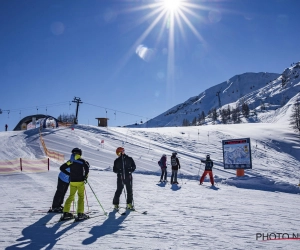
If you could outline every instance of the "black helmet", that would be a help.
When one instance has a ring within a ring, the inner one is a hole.
[[[71,153],[72,151],[72,154],[77,154],[82,155],[82,150],[79,148],[76,148],[72,149]]]
[[[210,155],[208,153],[206,156],[206,159],[210,159]]]
[[[175,152],[173,152],[172,155],[176,156],[178,154]]]

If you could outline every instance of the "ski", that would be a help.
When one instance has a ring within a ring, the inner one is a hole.
[[[140,214],[147,215],[147,211],[141,211],[134,209],[129,209],[122,207],[123,208],[130,211],[136,212]]]
[[[60,218],[59,220],[50,222],[44,223],[44,225],[50,225],[60,223],[66,222],[74,219],[74,217],[72,218],[61,220]]]
[[[147,211],[140,211],[133,209],[135,210],[129,210],[132,211],[145,215],[147,215]]]
[[[122,216],[126,215],[126,211],[122,212],[121,213],[119,209],[114,211],[116,211],[116,212]]]

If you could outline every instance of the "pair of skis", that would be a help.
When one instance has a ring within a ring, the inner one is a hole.
[[[83,219],[79,219],[76,217],[71,218],[67,219],[62,219],[64,220],[59,219],[59,220],[46,223],[44,224],[46,225],[50,225],[54,224],[61,223],[65,226],[73,223],[76,223],[84,221],[90,219],[102,216],[105,216],[105,214],[96,214],[92,215],[88,217]]]

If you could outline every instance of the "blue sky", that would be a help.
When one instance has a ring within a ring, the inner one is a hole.
[[[96,117],[108,117],[110,126],[126,125],[152,118],[212,86],[220,83],[237,74],[248,72],[267,72],[280,73],[292,63],[299,61],[299,47],[300,35],[298,31],[300,1],[294,0],[234,0],[182,1],[180,9],[174,14],[179,16],[172,25],[172,14],[164,8],[162,1],[148,0],[121,0],[57,1],[12,0],[0,2],[0,109],[5,110],[0,116],[0,132],[6,123],[11,131],[24,116],[35,114],[49,114],[55,117],[63,113],[68,114],[75,113],[76,105],[71,101],[76,97],[80,97],[82,101],[79,111],[79,123],[96,125]],[[158,20],[159,14],[163,17]]]

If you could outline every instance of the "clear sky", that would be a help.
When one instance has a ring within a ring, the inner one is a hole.
[[[71,101],[76,97],[80,97],[82,102],[79,111],[79,123],[96,125],[96,117],[108,117],[110,126],[126,125],[152,118],[212,86],[220,83],[237,74],[248,72],[267,72],[280,73],[293,62],[298,62],[300,58],[298,25],[300,21],[299,9],[300,0],[194,0],[179,1],[179,7],[175,8],[176,0],[172,1],[173,5],[169,6],[163,1],[153,0],[91,0],[87,1],[69,0],[62,1],[14,0],[0,1],[0,109],[4,110],[0,117],[0,132],[6,123],[11,131],[23,117],[37,113],[51,115],[55,117],[63,113],[68,114],[75,113],[76,105]]]

